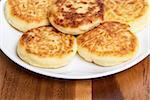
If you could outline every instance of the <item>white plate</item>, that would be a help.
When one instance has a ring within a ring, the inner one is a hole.
[[[149,50],[150,50],[149,43],[150,43],[149,40],[150,39],[149,34],[150,34],[149,30],[150,26],[146,26],[144,30],[136,34],[139,40],[139,51],[137,55],[131,60],[116,66],[110,67],[103,67],[95,65],[96,64],[89,63],[85,61],[77,55],[74,58],[68,65],[62,68],[56,69],[47,69],[37,68],[26,63],[21,60],[16,54],[16,45],[19,38],[22,34],[10,26],[7,22],[4,15],[4,11],[5,1],[7,0],[2,0],[0,4],[0,47],[3,52],[12,60],[23,67],[29,70],[43,75],[60,78],[69,79],[84,79],[95,78],[110,75],[127,69],[131,67],[139,62],[145,58],[150,53]]]

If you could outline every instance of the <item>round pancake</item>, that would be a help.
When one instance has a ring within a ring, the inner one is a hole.
[[[71,59],[76,54],[77,48],[76,38],[73,36],[64,34],[51,27],[45,26],[37,28],[33,29],[32,29],[24,33],[20,39],[18,43],[17,49],[17,53],[20,58],[24,61],[34,66],[45,68],[57,68],[62,67],[67,64]]]
[[[49,25],[48,14],[47,16],[48,12],[48,9],[51,4],[52,4],[52,0],[7,0],[5,8],[5,14],[8,21],[13,27],[23,32],[24,32],[30,29],[46,25]]]
[[[107,21],[117,21],[126,23],[130,25],[133,32],[137,32],[143,29],[145,26],[146,25],[150,23],[150,13],[147,12],[150,11],[150,0],[104,0],[104,13],[105,11],[104,16],[104,20]]]
[[[104,8],[103,1],[101,0],[56,0],[56,1],[51,7],[51,9],[49,13],[49,20],[50,22],[55,28],[64,33],[71,34],[75,35],[84,33],[97,26],[102,22],[103,18],[103,12]]]
[[[138,45],[138,41],[135,35],[130,31],[129,32],[129,27],[128,25],[117,22],[113,22],[106,22],[102,23],[96,28],[86,33],[81,35],[77,38],[78,50],[79,55],[89,62],[93,62],[96,64],[104,66],[111,66],[119,64],[132,58],[137,52]]]

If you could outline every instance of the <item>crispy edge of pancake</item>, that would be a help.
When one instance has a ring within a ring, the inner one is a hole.
[[[131,31],[136,33],[137,32],[141,31],[142,30],[148,25],[150,25],[150,0],[147,0],[147,5],[148,3],[147,9],[146,7],[144,15],[136,19],[135,20],[135,21],[129,23],[129,24],[131,27]]]
[[[50,17],[49,20],[52,26],[53,26],[60,31],[67,34],[77,35],[82,34],[94,28],[99,25],[102,21],[99,19],[96,21],[92,23],[85,25],[78,26],[77,28],[63,27],[59,25],[55,24],[54,19],[53,21],[53,17]]]
[[[34,22],[30,23],[24,20],[23,20],[17,16],[17,17],[12,14],[10,5],[9,5],[8,1],[6,1],[5,8],[5,16],[9,24],[11,25],[18,30],[23,32],[27,32],[26,31],[31,29],[34,28],[42,26],[49,25],[50,24],[48,20],[47,18],[47,20],[43,20],[39,22]]]
[[[94,54],[88,51],[88,49],[80,47],[77,48],[79,48],[78,51],[79,55],[84,59],[89,62],[92,62],[98,65],[106,67],[105,66],[107,67],[112,66],[114,66],[120,64],[129,60],[133,58],[137,52],[137,50],[131,54],[129,54],[123,57],[118,57],[108,56],[104,57],[106,56],[101,57]]]
[[[86,48],[79,46],[78,47],[78,54],[84,59],[89,62],[92,62],[98,65],[103,66],[112,66],[120,64],[127,61],[131,59],[137,54],[138,50],[138,44],[136,47],[136,50],[133,52],[121,57],[109,56],[99,56],[94,53],[91,52]]]
[[[56,56],[50,57],[51,56],[47,57],[41,57],[38,55],[32,54],[26,51],[26,49],[24,45],[20,42],[21,41],[21,37],[18,43],[17,48],[17,55],[25,62],[29,64],[37,67],[46,68],[59,68],[64,66],[68,64],[70,60],[74,57],[77,51],[77,47],[76,38],[74,37],[73,47],[71,48],[73,48],[73,52],[68,53],[70,54],[65,54],[59,57],[60,56]]]
[[[120,56],[106,55],[101,56],[96,54],[95,52],[92,52],[88,49],[90,48],[82,47],[79,43],[78,46],[78,54],[84,59],[89,62],[92,62],[98,65],[102,66],[106,67],[104,66],[108,67],[120,64],[127,61],[131,59],[136,55],[138,51],[139,45],[138,39],[135,34],[131,32],[136,39],[135,44],[136,42],[135,46],[135,50],[133,52],[129,52],[128,54]],[[78,42],[78,37],[77,40]]]

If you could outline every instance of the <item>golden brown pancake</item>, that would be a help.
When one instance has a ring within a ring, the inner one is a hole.
[[[104,0],[104,5],[105,3],[104,9],[105,13],[104,14],[104,20],[107,21],[117,21],[125,23],[130,24],[132,30],[136,32],[142,29],[143,29],[144,26],[150,23],[150,18],[149,20],[150,14],[149,12],[148,14],[148,10],[150,10],[150,0]]]
[[[19,30],[24,32],[30,29],[35,28],[40,26],[49,25],[48,16],[47,17],[49,7],[52,3],[53,0],[7,0],[5,10],[5,14],[8,21],[12,26]]]
[[[26,62],[30,64],[38,67],[51,68],[58,68],[63,66],[66,65],[75,54],[77,49],[76,41],[75,37],[74,37],[70,35],[66,35],[62,33],[51,27],[45,26],[44,27],[40,27],[38,28],[32,29],[24,33],[20,39],[18,44],[17,51],[19,57]]]
[[[102,23],[96,28],[82,35],[81,35],[77,38],[78,50],[79,55],[89,62],[93,62],[99,65],[106,66],[110,66],[119,64],[132,58],[136,54],[138,46],[138,41],[135,35],[129,30],[129,26],[128,25],[117,22],[113,22],[113,21],[111,22],[106,22]]]
[[[62,32],[69,34],[81,34],[90,30],[97,26],[102,22],[103,18],[103,9],[104,11],[103,1],[101,0],[56,0],[56,1],[51,7],[51,9],[49,13],[49,19],[51,24],[57,29]]]

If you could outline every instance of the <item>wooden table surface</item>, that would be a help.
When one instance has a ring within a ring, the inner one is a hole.
[[[24,69],[13,62],[0,51],[0,100],[150,100],[150,56],[145,59],[141,62],[135,66],[127,70],[117,74],[101,78],[86,80],[67,80],[52,78],[36,74],[25,69]]]

